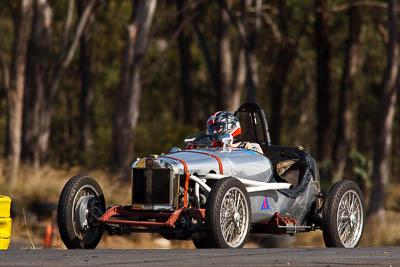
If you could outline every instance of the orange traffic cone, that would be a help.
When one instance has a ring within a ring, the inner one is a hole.
[[[44,245],[47,246],[51,246],[52,241],[53,227],[51,222],[46,228],[45,236],[44,241]]]

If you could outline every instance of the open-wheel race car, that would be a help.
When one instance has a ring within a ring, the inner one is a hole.
[[[261,107],[255,103],[249,102],[240,106],[234,115],[241,123],[241,145],[233,145],[228,135],[219,140],[222,145],[216,147],[213,133],[195,135],[186,139],[186,149],[173,148],[169,153],[157,156],[153,155],[136,160],[132,165],[131,204],[124,206],[116,206],[106,209],[105,200],[101,187],[94,179],[84,175],[78,175],[71,178],[63,188],[58,205],[58,223],[61,237],[67,248],[96,248],[105,230],[110,234],[126,234],[134,232],[144,232],[159,233],[166,239],[192,240],[196,248],[240,248],[244,246],[249,233],[288,234],[322,230],[326,247],[340,247],[353,248],[359,244],[364,229],[365,217],[365,206],[362,193],[357,185],[349,180],[341,180],[334,185],[325,196],[320,189],[319,173],[315,161],[302,147],[287,147],[271,145],[265,113]]]

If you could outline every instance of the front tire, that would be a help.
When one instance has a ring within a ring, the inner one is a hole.
[[[194,246],[198,249],[203,249],[210,248],[210,243],[209,245],[208,239],[206,235],[206,233],[201,233],[200,235],[195,237],[192,239]]]
[[[349,180],[342,180],[334,184],[329,193],[323,210],[323,236],[326,247],[336,247],[355,248],[359,243],[363,233],[365,221],[365,202],[361,191],[357,184]]]
[[[96,218],[100,217],[105,211],[105,201],[103,193],[98,183],[93,179],[88,176],[82,175],[78,175],[71,178],[64,187],[60,196],[58,207],[58,223],[60,235],[65,245],[69,249],[94,249],[100,241],[103,233],[103,230],[97,222]]]
[[[230,177],[219,180],[213,188],[207,201],[206,214],[207,246],[215,248],[242,248],[244,245],[250,231],[251,217],[251,206],[249,197],[245,186],[237,179]]]

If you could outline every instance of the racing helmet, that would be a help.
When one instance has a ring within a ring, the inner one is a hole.
[[[241,127],[238,118],[232,114],[228,112],[224,111],[218,111],[210,116],[207,121],[207,128],[208,134],[215,138],[217,141],[221,141],[222,136],[227,135],[231,137],[233,141],[237,141],[239,139],[241,132]]]

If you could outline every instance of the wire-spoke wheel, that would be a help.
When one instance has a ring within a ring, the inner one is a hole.
[[[206,216],[207,236],[208,236],[211,247],[220,248],[240,248],[244,246],[247,237],[250,229],[251,217],[249,196],[243,184],[237,179],[229,177],[220,180],[211,191],[209,198],[207,201]]]
[[[355,248],[359,243],[362,237],[365,221],[365,205],[362,193],[358,186],[354,182],[347,180],[343,180],[336,183],[331,189],[327,199],[327,202],[324,208],[323,215],[324,224],[323,225],[323,234],[325,243],[327,247],[336,247]]]
[[[105,212],[105,203],[103,193],[100,187],[96,181],[88,176],[79,175],[71,178],[64,187],[60,197],[58,208],[58,222],[60,235],[66,247],[70,249],[77,248],[95,248],[99,242],[102,236],[103,230],[97,222],[97,219]]]

